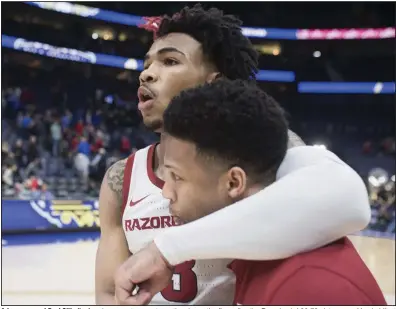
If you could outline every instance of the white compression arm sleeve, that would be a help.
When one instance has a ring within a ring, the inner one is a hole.
[[[370,207],[366,188],[360,176],[330,151],[309,146],[302,146],[289,149],[285,158],[277,173],[277,181],[268,187],[254,195],[191,223],[166,230],[155,238],[156,245],[170,264],[175,265],[192,259],[209,259],[222,258],[260,260],[279,259],[322,246],[348,234],[356,232],[366,227],[370,219]]]

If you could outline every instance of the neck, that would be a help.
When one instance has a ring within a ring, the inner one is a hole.
[[[244,198],[248,197],[255,194],[260,191],[264,189],[267,186],[263,185],[254,185],[250,187],[246,190],[246,192]]]
[[[248,186],[241,198],[242,199],[244,199],[250,196],[255,194],[269,186],[276,181],[276,171],[274,174],[273,170],[270,170],[264,177],[264,181],[263,181],[259,183],[253,183]]]
[[[153,170],[154,170],[158,177],[162,178],[162,173],[164,161],[164,146],[163,148],[164,143],[163,143],[165,136],[162,134],[161,133],[160,139],[160,143],[156,146],[155,151],[154,163]]]

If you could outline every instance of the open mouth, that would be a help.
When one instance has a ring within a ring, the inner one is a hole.
[[[147,88],[142,86],[143,87],[139,87],[138,94],[139,102],[143,102],[142,103],[146,102],[155,98],[155,95],[151,90]]]

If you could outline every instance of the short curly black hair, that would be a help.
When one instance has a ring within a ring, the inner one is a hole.
[[[223,78],[211,83],[183,91],[171,101],[164,114],[164,131],[171,136],[195,144],[198,153],[209,158],[216,158],[223,161],[228,166],[238,166],[244,169],[251,180],[258,181],[264,181],[263,176],[270,171],[278,168],[286,153],[288,141],[288,126],[284,111],[274,99],[258,88],[254,83],[237,80],[232,81]]]
[[[189,35],[201,43],[204,55],[214,64],[222,75],[230,79],[240,79],[247,80],[254,79],[258,70],[258,54],[251,43],[249,39],[244,36],[241,29],[242,22],[235,15],[224,15],[222,11],[216,8],[212,8],[205,10],[199,3],[191,7],[185,7],[178,13],[171,17],[166,15],[160,19],[156,19],[155,25],[160,23],[158,28],[148,26],[143,28],[151,30],[155,32],[156,37],[162,37],[168,34],[177,32],[184,33]]]

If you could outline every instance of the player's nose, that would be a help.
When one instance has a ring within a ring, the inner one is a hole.
[[[148,68],[142,72],[141,73],[139,77],[140,84],[147,83],[152,83],[157,81],[158,79],[158,74],[155,73],[153,69]]]
[[[165,199],[168,199],[172,204],[175,200],[175,193],[170,184],[168,181],[165,181],[164,185],[162,189],[162,194]]]

